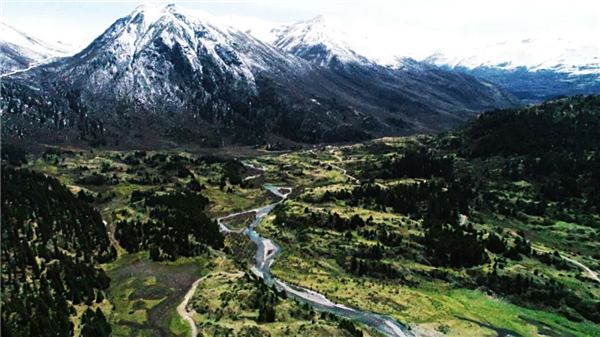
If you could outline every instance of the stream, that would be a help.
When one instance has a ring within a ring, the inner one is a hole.
[[[263,187],[279,198],[279,201],[260,208],[231,214],[217,219],[222,232],[231,232],[235,231],[225,225],[222,220],[250,212],[255,212],[255,218],[249,226],[236,232],[242,232],[250,238],[257,246],[255,261],[252,271],[258,276],[269,286],[275,286],[278,291],[284,291],[287,296],[308,304],[318,311],[330,313],[371,327],[391,337],[414,337],[415,335],[391,317],[361,310],[332,302],[323,295],[308,289],[287,283],[272,276],[271,267],[281,250],[279,246],[270,239],[262,237],[256,232],[256,228],[264,217],[268,215],[277,205],[285,200],[293,189],[286,187],[277,187],[266,183]],[[262,172],[265,168],[257,168],[245,163],[246,166]]]

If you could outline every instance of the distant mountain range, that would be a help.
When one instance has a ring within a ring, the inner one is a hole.
[[[263,41],[210,17],[169,5],[165,7],[141,6],[117,21],[83,50],[72,56],[59,57],[67,52],[20,33],[26,39],[8,39],[2,33],[0,46],[10,46],[11,53],[1,50],[0,69],[2,73],[2,132],[5,137],[54,142],[103,144],[113,146],[151,146],[190,143],[206,146],[219,146],[225,144],[254,144],[282,140],[301,142],[329,142],[352,141],[382,136],[437,132],[455,127],[479,111],[520,105],[519,98],[528,100],[555,93],[530,93],[515,86],[501,86],[511,81],[498,81],[498,73],[515,74],[515,69],[498,67],[494,76],[479,70],[483,67],[467,67],[461,62],[449,63],[440,54],[421,61],[399,56],[393,64],[384,64],[360,54],[345,41],[343,34],[321,17],[273,29],[271,41]],[[580,91],[593,90],[595,71],[569,74],[581,80]],[[538,72],[528,68],[527,73]]]
[[[67,44],[61,43],[52,43],[46,42],[28,35],[18,30],[4,22],[0,22],[0,75],[11,73],[16,71],[20,71],[41,63],[46,62],[54,58],[68,55],[74,52],[73,47]]]
[[[525,39],[491,44],[468,53],[447,52],[440,50],[418,61],[447,70],[474,76],[481,80],[497,84],[516,96],[524,103],[538,103],[553,97],[600,93],[600,47],[592,42],[577,44],[562,38],[553,39]],[[349,37],[340,27],[327,18],[320,16],[313,19],[272,29],[270,36],[262,37],[267,41],[287,51],[317,63],[328,62],[326,53],[319,52],[319,48],[329,51],[328,57],[334,55],[343,62],[368,63],[395,68],[405,68],[407,63],[414,64],[409,57],[401,55],[388,55],[370,58],[355,52]]]
[[[493,44],[470,56],[450,56],[440,52],[433,54],[422,61],[448,69],[468,74],[501,85],[526,103],[535,103],[552,97],[600,93],[600,49],[592,45],[576,45],[563,39],[526,39],[518,41]]]
[[[377,104],[387,106],[389,110],[398,112],[437,109],[443,112],[448,120],[461,121],[471,115],[472,110],[483,110],[506,106],[516,102],[514,98],[506,92],[486,81],[478,80],[457,72],[444,70],[439,67],[409,58],[396,58],[394,65],[387,65],[357,53],[344,39],[344,35],[324,17],[320,16],[310,20],[301,21],[294,24],[273,29],[273,39],[269,42],[280,49],[333,72],[345,79],[360,85],[361,94]],[[438,115],[420,124],[421,130],[440,129],[434,126],[443,119]],[[410,116],[403,116],[395,123],[421,123]],[[402,110],[402,104],[411,107]]]
[[[473,77],[408,59],[401,67],[386,67],[373,63],[343,46],[333,50],[329,44],[311,38],[313,31],[300,32],[294,27],[281,31],[278,44],[265,43],[245,33],[169,4],[163,8],[142,6],[118,20],[81,52],[3,77],[2,85],[3,135],[10,138],[35,139],[40,141],[135,146],[190,143],[206,146],[241,143],[254,144],[283,139],[300,142],[332,142],[357,140],[381,136],[440,131],[457,125],[478,111],[517,105],[517,100],[497,86]],[[313,20],[302,24],[318,28],[318,23]],[[343,58],[342,53],[353,54],[356,58]],[[298,37],[304,44],[294,43]]]

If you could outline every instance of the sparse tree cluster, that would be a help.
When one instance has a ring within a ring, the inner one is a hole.
[[[276,215],[274,222],[277,226],[282,226],[293,229],[301,229],[310,226],[335,230],[341,232],[352,230],[363,227],[371,220],[369,218],[366,223],[358,214],[348,218],[341,217],[337,212],[308,212],[308,208],[305,214],[301,215],[287,213],[284,207],[279,207],[274,210],[274,214]]]

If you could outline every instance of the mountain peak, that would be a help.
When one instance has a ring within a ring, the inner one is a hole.
[[[139,105],[145,107],[161,106],[163,110],[179,108],[191,102],[190,93],[194,93],[192,99],[204,102],[211,100],[215,101],[234,92],[240,98],[254,95],[257,89],[254,73],[274,66],[282,69],[302,63],[295,58],[288,58],[274,48],[260,42],[244,33],[222,25],[212,17],[199,12],[186,10],[172,4],[164,6],[146,5],[138,6],[126,16],[119,19],[80,53],[60,64],[64,78],[79,85],[86,85],[87,92],[101,93],[107,96],[125,100],[132,99]]]
[[[156,4],[151,3],[149,4],[142,4],[136,7],[126,18],[129,18],[130,22],[151,24],[157,21],[163,17],[167,15],[172,15],[177,14],[182,16],[186,16],[185,11],[172,3],[164,6]]]
[[[346,141],[420,130],[436,131],[454,124],[469,113],[491,107],[502,107],[512,103],[496,86],[487,86],[472,78],[445,73],[412,71],[408,60],[403,63],[409,71],[401,72],[378,66],[349,47],[336,22],[322,16],[283,27],[280,32],[279,48],[265,44],[243,32],[226,26],[213,16],[173,6],[143,6],[137,8],[115,22],[80,53],[9,77],[12,97],[1,102],[23,102],[25,95],[34,95],[41,105],[23,107],[11,115],[14,131],[21,125],[40,125],[44,135],[69,129],[68,139],[125,138],[133,144],[166,140],[179,142],[194,141],[210,143],[262,141],[269,135],[281,136],[301,142]],[[47,100],[60,115],[53,119],[47,118]]]
[[[317,25],[322,24],[320,25],[326,24],[332,20],[329,19],[325,16],[321,14],[309,19],[303,21],[306,23],[312,24],[313,25]]]
[[[154,13],[174,11],[179,11],[180,9],[181,8],[177,7],[175,3],[170,3],[165,5],[154,3],[143,3],[139,5],[130,13],[134,15],[140,13]]]
[[[142,19],[150,21],[156,20],[162,13],[163,8],[155,4],[140,4],[127,16],[131,19],[135,19],[139,20]]]
[[[185,14],[186,10],[183,9],[179,7],[175,4],[173,3],[169,3],[171,4],[167,4],[162,10],[163,13],[176,14]]]
[[[322,66],[330,64],[332,62],[353,63],[368,63],[367,59],[360,55],[350,48],[343,31],[335,21],[322,15],[320,15],[311,19],[300,21],[293,24],[280,27],[273,30],[275,37],[273,43],[276,47],[312,62]]]

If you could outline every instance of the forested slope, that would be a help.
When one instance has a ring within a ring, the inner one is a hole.
[[[96,210],[70,192],[57,180],[28,170],[11,168],[2,166],[2,336],[72,336],[74,327],[69,317],[74,313],[73,305],[85,303],[102,302],[110,280],[102,269],[97,267],[98,263],[110,261],[116,254],[110,243],[100,215]],[[85,312],[83,319],[83,328],[100,336],[106,336],[111,332],[101,310]]]

